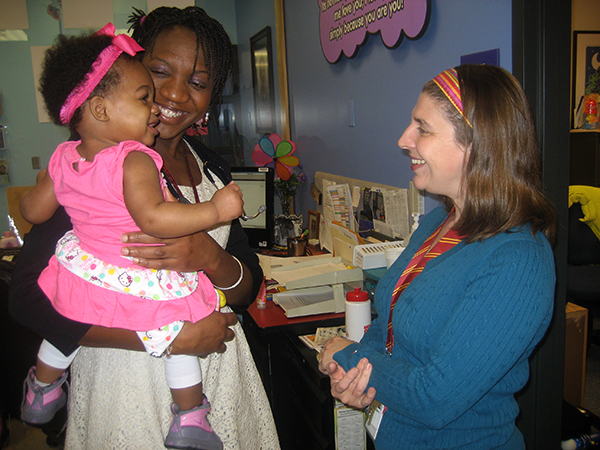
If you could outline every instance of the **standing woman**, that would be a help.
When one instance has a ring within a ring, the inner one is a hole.
[[[164,369],[160,360],[147,355],[135,333],[124,330],[110,329],[71,322],[51,310],[37,287],[37,277],[45,263],[34,263],[42,248],[53,250],[56,240],[70,227],[60,212],[48,222],[32,230],[25,244],[21,267],[17,267],[11,290],[11,313],[20,322],[32,328],[66,354],[79,343],[84,346],[73,363],[68,429],[66,444],[67,449],[164,449],[163,441],[169,426],[169,391],[164,381]],[[228,182],[229,170],[224,160],[199,142],[188,137],[185,132],[197,123],[207,121],[209,106],[219,103],[232,64],[232,45],[221,24],[197,7],[182,8],[158,8],[146,16],[138,12],[132,18],[133,37],[146,49],[141,62],[148,68],[155,84],[155,101],[160,111],[159,135],[154,147],[164,161],[163,172],[175,196],[190,203],[205,201]],[[225,449],[279,449],[279,444],[269,404],[242,329],[230,308],[225,308],[196,323],[186,323],[172,342],[172,354],[200,355],[206,395],[211,397],[210,423],[223,441]],[[239,223],[236,219],[230,224],[184,238],[159,240],[138,232],[124,235],[125,248],[122,253],[144,267],[182,271],[204,270],[214,285],[224,289],[228,305],[244,308],[254,300],[262,279],[262,271]],[[136,244],[159,244],[152,246],[140,246]]]
[[[514,77],[501,68],[484,65],[463,65],[442,73],[426,84],[412,113],[411,122],[397,144],[410,155],[415,187],[439,196],[444,205],[429,213],[412,236],[409,245],[379,283],[374,300],[379,316],[359,343],[336,337],[324,346],[319,369],[331,376],[332,394],[347,404],[376,411],[378,403],[386,406],[375,439],[377,449],[525,449],[523,437],[514,424],[520,410],[513,395],[525,386],[529,375],[528,358],[548,327],[552,315],[555,280],[554,261],[550,243],[555,235],[554,213],[542,192],[539,155],[530,111],[523,91]]]

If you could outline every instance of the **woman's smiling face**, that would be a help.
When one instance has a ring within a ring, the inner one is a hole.
[[[181,136],[185,131],[199,120],[204,117],[210,105],[213,89],[213,83],[209,75],[201,48],[197,48],[196,34],[187,28],[181,27],[175,27],[161,33],[157,38],[151,52],[146,53],[142,61],[151,74],[155,87],[155,101],[160,110],[158,130],[160,134],[159,139],[168,140]]]
[[[461,184],[466,157],[469,153],[465,147],[457,143],[454,137],[454,128],[442,113],[433,99],[423,92],[419,97],[416,105],[412,112],[411,122],[398,141],[398,147],[408,150],[414,176],[413,181],[416,188],[434,194],[448,196],[459,207],[462,203]]]

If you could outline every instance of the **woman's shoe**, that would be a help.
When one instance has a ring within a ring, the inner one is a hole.
[[[206,417],[210,410],[210,404],[203,395],[203,404],[188,411],[180,412],[178,404],[173,403],[172,408],[174,416],[170,429],[165,440],[165,444],[166,448],[185,449],[212,450],[222,450],[223,446],[222,442],[216,434],[208,422]]]
[[[68,375],[66,371],[61,375],[61,377],[49,386],[43,387],[35,383],[35,365],[30,370],[24,383],[23,392],[23,401],[21,407],[21,421],[34,425],[41,425],[50,422],[53,418],[58,410],[64,406],[66,402],[67,396],[62,387],[66,380]]]

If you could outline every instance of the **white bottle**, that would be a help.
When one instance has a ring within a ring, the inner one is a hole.
[[[346,337],[351,340],[359,342],[371,323],[371,302],[367,292],[362,290],[357,286],[354,291],[350,291],[346,294],[345,309],[346,331]]]
[[[9,231],[5,231],[3,236],[0,240],[0,248],[3,248],[20,247],[19,243],[16,237],[12,236],[13,235]]]

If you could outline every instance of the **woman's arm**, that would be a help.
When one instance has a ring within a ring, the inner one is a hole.
[[[161,238],[169,238],[182,236],[211,228],[218,224],[228,222],[243,214],[243,205],[241,189],[236,184],[232,183],[217,191],[210,201],[193,204],[165,201],[161,187],[159,174],[154,161],[148,154],[138,151],[132,151],[125,158],[124,164],[123,193],[127,209],[137,225],[142,231],[150,235]]]
[[[359,361],[356,367],[352,368],[346,373],[344,369],[340,366],[334,363],[330,363],[329,372],[332,396],[339,399],[343,403],[361,409],[365,408],[373,403],[376,395],[376,391],[374,387],[368,387],[368,385],[372,371],[372,366],[365,357]]]
[[[40,224],[45,222],[51,218],[59,207],[59,203],[56,199],[54,192],[53,181],[47,173],[47,168],[38,172],[36,184],[31,190],[24,194],[20,202],[20,207],[21,215],[29,222],[33,224]]]
[[[40,274],[47,265],[50,258],[54,253],[56,242],[68,231],[72,228],[70,220],[64,209],[60,207],[50,219],[41,225],[34,225],[25,237],[23,246],[20,251],[12,276],[9,292],[9,308],[12,319],[29,328],[50,342],[65,354],[70,354],[78,345],[79,340],[89,331],[90,325],[78,323],[70,320],[59,314],[54,308],[37,283]]]
[[[446,311],[436,311],[437,315],[444,314],[448,319],[441,325],[430,320],[422,327],[432,327],[424,336],[434,333],[429,347],[413,357],[407,352],[406,357],[394,358],[384,353],[386,314],[381,315],[373,323],[360,344],[353,343],[340,350],[332,357],[348,371],[366,357],[373,367],[369,382],[377,391],[377,400],[397,413],[433,428],[443,427],[463,414],[484,396],[518,364],[526,364],[528,356],[543,334],[551,314],[554,270],[551,251],[531,242],[513,241],[504,243],[484,260],[477,259],[461,294],[461,300],[455,304],[447,283],[437,283],[436,296],[440,296],[441,302],[432,301],[431,309],[442,308],[445,302],[450,308]],[[417,288],[424,299],[431,288],[421,281]],[[525,382],[522,372],[515,375],[515,383]],[[413,289],[411,299],[417,295]]]
[[[24,245],[20,252],[12,277],[9,294],[9,305],[11,317],[19,323],[31,329],[43,338],[50,342],[65,354],[70,354],[79,344],[94,347],[105,347],[144,351],[143,345],[135,332],[129,330],[106,328],[72,321],[58,313],[38,285],[37,280],[41,272],[48,264],[49,259],[54,253],[55,243],[72,227],[68,216],[61,206],[50,220],[40,225],[34,225],[25,238]],[[225,342],[234,339],[234,333],[229,327],[238,322],[235,314],[215,313],[196,323],[186,323],[174,343],[173,353],[205,356],[213,352],[221,352],[225,350]],[[170,262],[174,262],[177,258],[173,258]]]
[[[357,365],[346,372],[343,367],[336,363],[332,358],[333,354],[349,345],[353,342],[342,338],[337,337],[326,342],[319,357],[319,370],[330,377],[331,393],[333,397],[337,398],[345,404],[361,409],[370,405],[373,401],[377,392],[374,387],[368,385],[372,371],[372,366],[366,358],[362,358]]]
[[[123,247],[123,256],[133,257],[133,262],[141,266],[158,270],[167,268],[187,272],[203,269],[213,284],[220,287],[228,287],[234,285],[240,277],[240,268],[233,255],[241,262],[243,269],[242,279],[236,288],[225,291],[228,304],[232,306],[245,308],[255,299],[261,284],[263,275],[257,256],[249,247],[246,235],[237,219],[232,223],[230,235],[226,250],[222,249],[207,233],[203,232],[176,239],[158,239],[140,232],[127,233],[122,237],[125,243],[135,245]],[[159,246],[139,246],[134,244],[158,244],[164,244]]]

